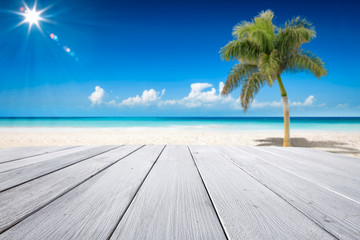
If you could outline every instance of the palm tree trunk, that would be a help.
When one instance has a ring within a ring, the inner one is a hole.
[[[282,98],[283,106],[284,124],[284,134],[283,147],[289,147],[290,145],[290,114],[289,109],[288,98],[287,96],[283,96]]]
[[[280,75],[279,74],[277,78],[282,98],[283,106],[284,124],[284,135],[283,146],[285,147],[289,147],[290,145],[290,116],[288,99],[287,94],[281,79]]]

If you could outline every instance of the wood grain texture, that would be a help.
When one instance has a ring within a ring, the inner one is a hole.
[[[294,147],[290,147],[292,148],[284,149],[295,153],[296,152],[301,152],[305,153],[308,152],[312,152],[312,156],[317,157],[319,157],[318,161],[322,161],[326,164],[330,164],[336,167],[338,163],[339,156],[341,156],[342,162],[346,163],[346,165],[351,165],[357,169],[359,169],[360,167],[360,159],[358,158],[344,155],[325,151],[320,150],[312,148]],[[276,148],[281,149],[280,147],[270,147],[272,148]]]
[[[117,161],[140,148],[140,146],[123,146],[118,148],[94,157],[87,160],[52,173],[20,185],[7,191],[0,193],[0,233],[14,225],[54,200],[95,175]]]
[[[23,183],[42,176],[57,170],[87,159],[97,155],[101,154],[110,150],[116,148],[116,146],[99,146],[97,147],[93,147],[86,150],[80,151],[70,154],[34,164],[22,167],[12,170],[0,173],[0,192],[4,191],[11,188]]]
[[[26,166],[27,165],[35,164],[36,163],[45,161],[60,157],[80,151],[92,148],[88,146],[82,146],[80,147],[71,148],[55,152],[49,153],[31,157],[20,159],[16,161],[12,161],[6,162],[0,165],[0,172],[3,172]]]
[[[311,181],[316,184],[323,186],[346,196],[357,201],[360,205],[360,169],[358,169],[353,165],[349,165],[349,161],[343,161],[341,156],[338,155],[337,160],[337,165],[330,163],[332,162],[327,155],[317,155],[310,151],[300,152],[296,150],[285,150],[278,148],[270,148],[238,147],[241,149],[246,150],[251,149],[256,155],[266,157],[266,160],[273,164]]]
[[[229,239],[330,239],[334,236],[340,239],[360,239],[360,203],[357,199],[359,195],[360,160],[348,157],[343,157],[310,149],[292,148],[287,149],[271,147],[191,146],[195,158],[196,166],[186,146],[167,146],[155,165],[154,164],[164,146],[147,146],[137,149],[141,146],[101,146],[99,147],[79,147],[72,149],[51,151],[56,148],[31,148],[0,150],[0,239],[110,239],[202,239],[226,239],[225,231]],[[10,160],[1,162],[1,156],[7,156]],[[24,158],[14,158],[23,154]]]
[[[0,149],[0,164],[6,162],[10,161],[14,161],[25,158],[45,154],[52,152],[55,152],[60,151],[66,149],[72,148],[75,146],[51,146],[47,147],[39,146],[30,146],[28,147],[21,147],[4,149]]]
[[[262,147],[258,149],[262,149],[267,150],[279,154],[284,157],[288,157],[288,156],[292,157],[296,156],[297,158],[301,158],[301,160],[318,164],[329,167],[333,169],[341,171],[356,177],[356,178],[360,178],[360,159],[358,158],[331,153],[314,149],[306,148],[298,148],[294,147],[290,148],[270,147]]]
[[[185,146],[167,146],[147,178],[110,239],[124,239],[128,240],[139,239],[177,239],[181,240],[192,239],[226,239],[225,235],[218,219],[187,147]]]
[[[229,146],[227,147],[216,147],[232,160],[234,163],[257,179],[260,182],[312,219],[329,232],[340,239],[357,239],[360,235],[360,206],[359,204],[314,183],[310,180],[295,175],[278,166],[273,165],[268,159],[269,155],[250,147],[241,149]]]
[[[146,146],[133,153],[72,190],[0,235],[0,239],[20,239],[24,240],[31,239],[107,239],[133,197],[151,167],[154,163],[164,146]]]
[[[212,200],[223,224],[230,239],[335,239],[333,237],[296,209],[249,175],[224,157],[219,152],[208,146],[189,146],[192,152],[197,165]]]

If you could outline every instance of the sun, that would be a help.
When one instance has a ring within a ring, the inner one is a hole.
[[[27,10],[24,14],[25,19],[24,21],[28,23],[29,23],[30,27],[34,24],[38,26],[39,25],[39,21],[43,20],[42,19],[40,16],[41,12],[40,11],[36,11],[36,9],[31,9],[33,10]]]
[[[41,32],[40,24],[38,24],[42,21],[46,21],[47,20],[40,15],[47,9],[37,10],[36,2],[36,0],[32,9],[30,9],[24,2],[25,7],[22,7],[21,6],[19,15],[23,16],[24,17],[23,21],[18,24],[19,25],[25,24],[25,23],[29,24],[29,33],[32,28],[33,25],[37,26],[37,27]]]

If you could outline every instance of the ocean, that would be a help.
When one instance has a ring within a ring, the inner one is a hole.
[[[261,130],[279,130],[283,129],[283,121],[282,117],[28,117],[30,118],[22,117],[18,118],[0,118],[0,127],[78,127],[83,128],[114,128],[130,127],[139,128],[143,127],[182,128],[187,128],[205,130],[228,130],[232,131]],[[360,131],[360,117],[291,117],[291,129],[318,130],[349,131]]]

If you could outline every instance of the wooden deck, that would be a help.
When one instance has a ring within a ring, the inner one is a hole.
[[[309,149],[290,148],[224,146],[111,146],[31,147],[0,150],[0,239],[127,239],[180,239],[360,239],[360,160]]]

